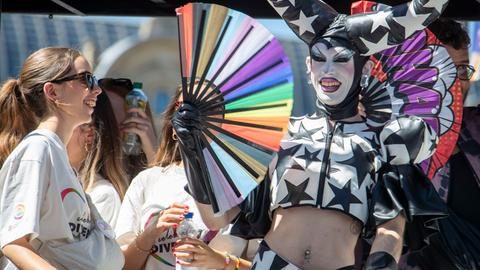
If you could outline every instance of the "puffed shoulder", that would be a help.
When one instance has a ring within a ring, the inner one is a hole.
[[[436,132],[426,123],[421,118],[414,116],[402,116],[387,122],[380,134],[381,154],[384,160],[392,165],[417,164],[430,157],[434,154],[438,140]]]
[[[374,235],[376,228],[401,214],[405,217],[407,222],[404,237],[406,245],[412,250],[418,250],[424,247],[431,235],[438,231],[437,220],[447,216],[447,207],[419,166],[409,164],[405,165],[395,165],[385,164],[379,172],[379,178],[372,191],[371,200],[370,213],[366,228],[366,235],[370,236]]]

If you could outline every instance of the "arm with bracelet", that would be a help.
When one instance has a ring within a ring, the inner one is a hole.
[[[174,254],[177,258],[177,263],[187,267],[198,267],[208,269],[242,270],[250,269],[252,263],[235,255],[230,254],[227,252],[223,252],[212,248],[202,241],[197,239],[185,238],[177,241]],[[191,258],[191,254],[195,254],[193,259]]]

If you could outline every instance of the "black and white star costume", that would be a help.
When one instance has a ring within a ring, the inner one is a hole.
[[[360,91],[360,77],[368,56],[401,43],[416,30],[422,29],[438,17],[445,7],[448,0],[417,0],[374,13],[347,16],[339,13],[320,0],[267,0],[277,11],[297,35],[309,45],[311,55],[313,45],[321,39],[329,47],[342,47],[351,50],[354,68],[352,81],[345,98],[336,105],[330,106],[318,99],[319,111],[316,115],[290,119],[289,132],[283,139],[277,156],[270,165],[269,173],[259,185],[239,206],[241,213],[234,222],[231,233],[245,238],[263,238],[270,228],[273,212],[278,208],[309,206],[338,211],[363,223],[365,232],[373,232],[376,226],[393,219],[402,214],[415,227],[423,227],[425,222],[443,215],[444,210],[441,200],[417,167],[419,163],[432,155],[436,145],[436,134],[423,120],[414,116],[401,116],[381,126],[370,127],[366,122],[342,122],[341,120],[356,116]],[[265,245],[263,255],[258,254],[253,263],[253,269],[297,269],[292,265],[284,261]],[[189,178],[190,191],[196,200],[205,204],[209,203],[205,181],[198,166],[189,165],[194,176]],[[187,148],[190,144],[192,131],[181,132],[195,125],[191,119],[175,112],[172,122],[182,144]],[[425,234],[411,237],[423,241]],[[190,158],[184,154],[183,159],[188,163]],[[379,261],[372,260],[370,265],[375,265]],[[331,128],[330,120],[337,120]],[[388,257],[378,254],[383,259]]]
[[[380,169],[386,163],[393,165],[417,164],[430,157],[433,153],[436,142],[436,134],[419,118],[411,116],[401,118],[391,121],[381,130],[371,128],[364,122],[345,122],[337,121],[333,127],[329,127],[327,118],[314,115],[293,119],[289,126],[289,132],[282,141],[277,159],[271,164],[271,199],[270,212],[279,207],[286,208],[302,205],[309,205],[320,208],[340,211],[353,217],[363,224],[367,223],[369,212],[368,201],[371,196],[370,191],[377,180]]]

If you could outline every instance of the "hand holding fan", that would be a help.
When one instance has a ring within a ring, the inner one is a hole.
[[[286,55],[281,45],[268,30],[253,19],[237,11],[213,4],[191,3],[177,9],[181,65],[183,102],[172,121],[180,140],[180,148],[186,167],[190,190],[197,199],[199,193],[203,193],[204,201],[212,204],[215,214],[221,214],[237,205],[263,180],[268,166],[279,146],[280,141],[287,127],[293,101],[293,84],[292,71]]]

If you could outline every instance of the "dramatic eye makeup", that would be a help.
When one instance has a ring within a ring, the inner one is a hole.
[[[353,51],[346,49],[338,53],[333,57],[333,61],[336,62],[347,62],[353,57],[354,53]]]
[[[321,52],[320,51],[317,47],[314,46],[310,48],[310,55],[313,60],[319,62],[325,62],[326,60],[326,56]]]

